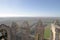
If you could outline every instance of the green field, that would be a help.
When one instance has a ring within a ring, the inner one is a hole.
[[[50,38],[50,27],[46,27],[45,29],[44,36],[45,39]]]

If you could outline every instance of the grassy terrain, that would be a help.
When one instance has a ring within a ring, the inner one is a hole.
[[[50,38],[50,27],[46,27],[45,29],[44,36],[45,39]]]

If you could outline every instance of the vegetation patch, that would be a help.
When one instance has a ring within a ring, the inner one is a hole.
[[[46,27],[44,33],[44,37],[45,39],[50,38],[50,27]]]

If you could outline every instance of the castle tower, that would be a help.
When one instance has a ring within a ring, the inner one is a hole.
[[[16,22],[12,22],[11,28],[12,32],[12,39],[15,40],[16,40],[16,36],[17,30],[17,26]]]
[[[23,28],[23,32],[22,30],[23,33],[22,40],[29,40],[30,28],[28,22],[29,21],[24,21],[22,26]]]
[[[36,29],[35,38],[36,36],[35,40],[44,40],[44,26],[41,20],[39,20],[36,26]]]
[[[58,20],[57,20],[52,24],[51,25],[51,36],[50,40],[60,40],[60,24]]]

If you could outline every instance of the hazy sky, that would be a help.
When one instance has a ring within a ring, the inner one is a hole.
[[[29,16],[33,17],[40,16],[41,17],[45,17],[43,16],[47,17],[51,16],[49,17],[60,17],[60,0],[0,0],[0,17],[4,17],[17,16],[23,16],[21,17],[26,16],[24,17],[28,16],[31,17]]]

